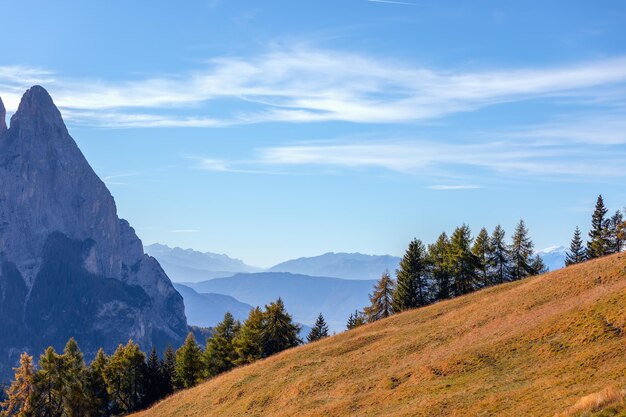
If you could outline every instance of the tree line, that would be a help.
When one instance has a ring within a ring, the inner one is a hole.
[[[32,357],[26,353],[22,354],[12,382],[6,392],[6,399],[1,405],[0,417],[104,417],[121,416],[147,407],[177,390],[191,387],[202,381],[241,365],[247,364],[301,344],[302,340],[298,336],[301,327],[294,323],[282,300],[278,299],[261,310],[258,306],[251,310],[247,319],[241,324],[229,312],[214,329],[203,350],[190,332],[182,346],[175,350],[169,346],[160,359],[154,347],[148,356],[131,340],[125,345],[120,345],[112,355],[108,356],[101,348],[91,362],[87,365],[76,341],[72,337],[67,343],[62,353],[57,353],[53,347],[48,347],[40,357],[36,367]],[[328,335],[328,330],[321,314],[309,337],[309,341],[317,340]]]
[[[494,285],[518,280],[548,271],[542,260],[534,251],[534,246],[524,221],[520,220],[515,229],[510,244],[506,242],[504,229],[499,225],[490,233],[483,227],[476,237],[472,237],[470,229],[466,224],[456,228],[450,238],[444,231],[434,243],[427,246],[417,239],[411,241],[397,269],[395,281],[385,270],[370,295],[370,304],[361,311],[356,311],[348,317],[347,328],[352,329],[368,322],[376,321],[402,311],[424,306],[439,301],[463,295]],[[592,216],[591,228],[586,248],[582,240],[580,230],[577,226],[566,258],[566,266],[618,252],[624,249],[626,238],[626,223],[619,209],[612,217],[607,217],[608,211],[600,194],[597,200],[596,207]]]

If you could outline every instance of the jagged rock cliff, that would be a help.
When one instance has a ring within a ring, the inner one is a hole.
[[[11,118],[10,127],[6,129],[4,106],[0,103],[0,319],[0,377],[6,376],[21,350],[37,353],[46,346],[62,347],[68,337],[75,336],[87,355],[94,353],[99,346],[111,351],[120,343],[132,338],[146,349],[180,343],[187,331],[183,301],[156,260],[144,253],[142,243],[128,222],[118,218],[114,200],[105,185],[93,171],[69,134],[58,110],[44,88],[35,85],[25,93],[17,111]]]

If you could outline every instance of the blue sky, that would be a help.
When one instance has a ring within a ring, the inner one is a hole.
[[[49,1],[0,1],[3,38],[0,48],[0,93],[11,114],[25,89],[35,83],[46,87],[60,107],[75,140],[115,196],[120,215],[128,219],[143,240],[230,254],[254,265],[267,266],[289,258],[339,251],[400,255],[414,236],[430,243],[439,234],[465,222],[477,231],[501,223],[510,235],[517,220],[525,218],[538,249],[568,243],[575,225],[586,230],[596,196],[601,192],[611,210],[626,206],[626,4],[622,1],[588,2],[579,1],[473,2],[352,0],[278,1],[109,1],[105,2]]]

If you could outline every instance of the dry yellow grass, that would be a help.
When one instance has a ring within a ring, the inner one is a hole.
[[[626,416],[626,390],[619,390],[612,385],[598,392],[585,396],[578,400],[574,406],[559,414],[555,417],[588,417],[601,416],[606,417],[613,416],[617,417]]]
[[[308,345],[287,351],[263,361],[238,369],[166,399],[138,416],[494,416],[552,416],[574,406],[580,398],[610,386],[626,387],[626,254],[619,254],[522,281],[491,288],[463,297],[405,313]]]

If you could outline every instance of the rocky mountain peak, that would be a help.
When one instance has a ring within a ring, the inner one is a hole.
[[[6,111],[5,107],[1,98],[0,99],[0,135],[4,133],[7,129],[6,120]]]
[[[61,134],[67,134],[67,130],[64,123],[60,112],[54,103],[51,97],[43,87],[39,86],[33,86],[25,92],[22,98],[17,111],[11,118],[11,127],[21,130],[26,130],[26,133],[48,133],[50,129],[54,129]]]

